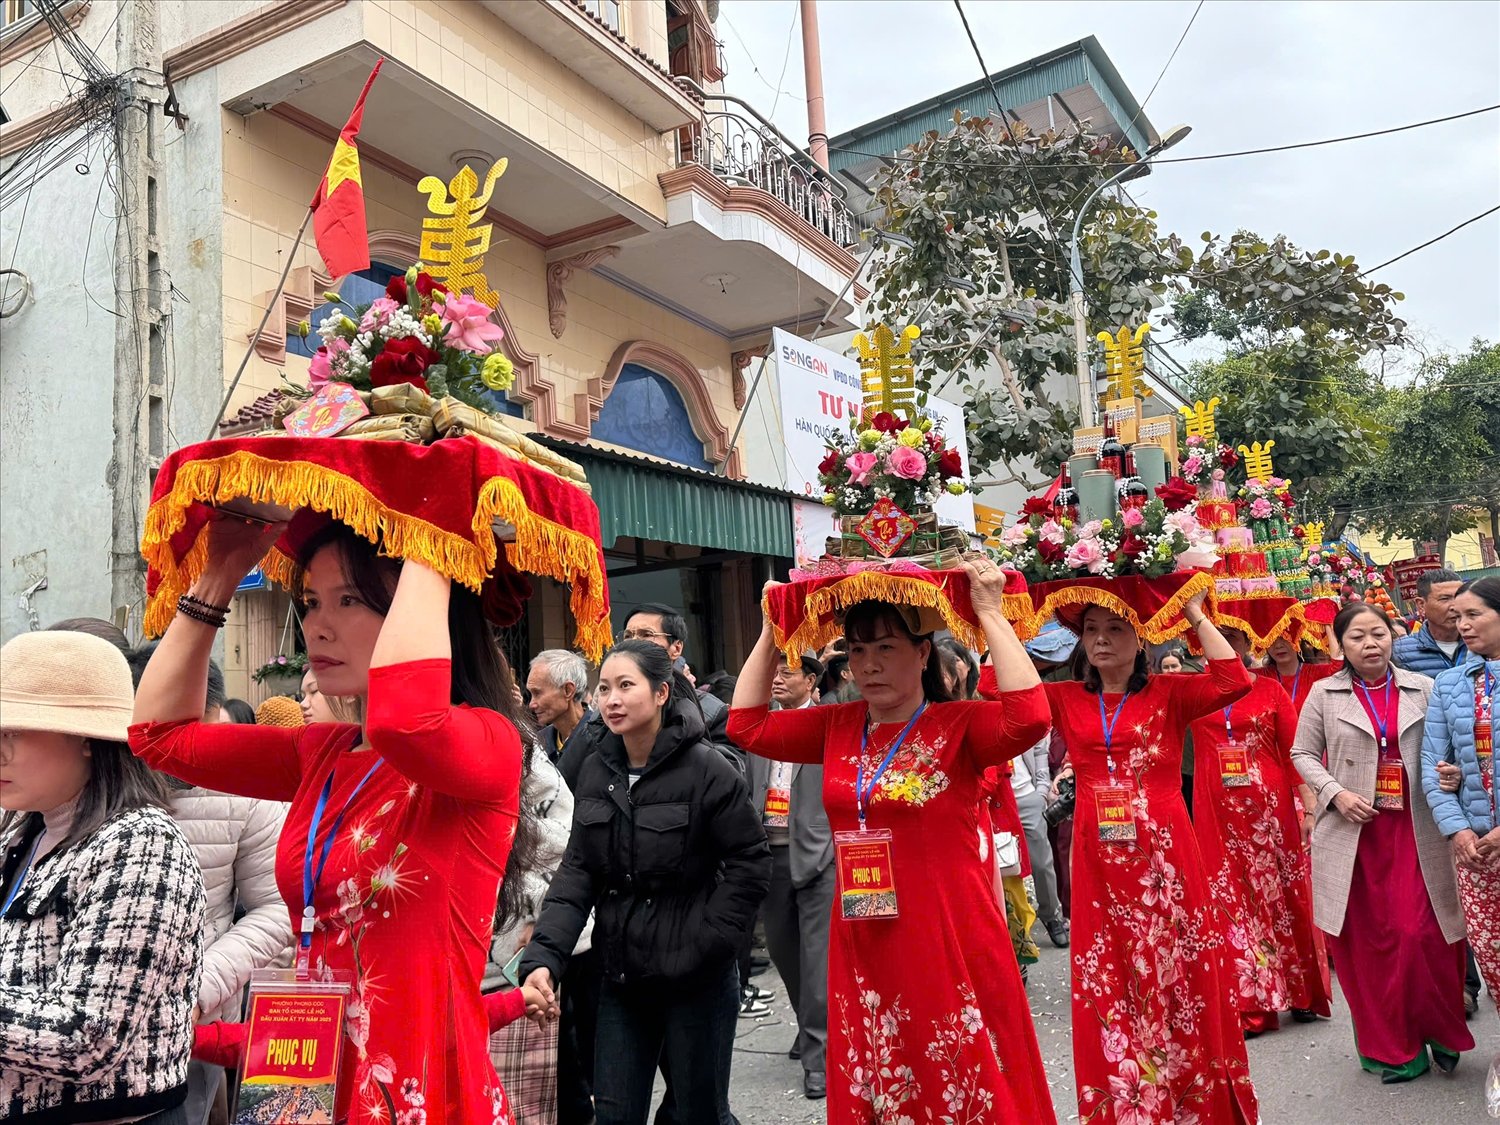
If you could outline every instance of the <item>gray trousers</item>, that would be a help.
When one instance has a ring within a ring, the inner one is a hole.
[[[769,892],[761,910],[769,954],[787,990],[788,997],[800,1026],[796,1043],[804,1070],[815,1074],[826,1071],[828,950],[836,879],[835,865],[831,863],[805,887],[795,888],[791,881],[788,846],[772,846],[773,865]]]
[[[1029,794],[1017,797],[1018,810],[1025,834],[1036,892],[1039,920],[1045,923],[1063,918],[1057,891],[1053,854],[1044,817],[1045,797],[1039,789]]]

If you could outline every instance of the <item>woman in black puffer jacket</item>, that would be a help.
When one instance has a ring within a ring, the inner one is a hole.
[[[691,684],[673,670],[666,650],[643,640],[617,644],[600,669],[599,708],[610,733],[578,771],[572,836],[520,965],[521,978],[550,998],[591,910],[595,911],[594,947],[601,952],[604,972],[595,1054],[595,1110],[599,1125],[645,1125],[658,1058],[670,1070],[678,1115],[683,1122],[729,1124],[728,1093],[731,1054],[739,1004],[736,947],[768,889],[771,864],[766,836],[738,770],[705,738],[705,724]]]

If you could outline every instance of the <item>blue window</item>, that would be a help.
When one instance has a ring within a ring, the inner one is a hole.
[[[373,261],[371,267],[346,277],[340,287],[341,302],[336,306],[349,313],[358,306],[367,304],[384,295],[390,279],[404,275],[407,270]],[[292,333],[286,342],[287,354],[312,358],[322,341],[316,330],[335,306],[326,302],[308,317],[312,330],[305,340]],[[485,389],[480,396],[494,412],[525,418],[521,404],[510,401],[505,392]]]
[[[370,268],[346,277],[340,287],[341,301],[338,306],[349,314],[357,306],[367,304],[384,295],[387,284],[393,278],[404,275],[406,271],[380,262],[373,262]],[[326,302],[308,317],[312,331],[305,340],[292,333],[286,344],[287,353],[311,358],[322,342],[316,331],[335,306]]]
[[[712,469],[712,464],[704,457],[704,443],[695,433],[682,396],[666,378],[639,365],[625,364],[591,429],[593,438],[704,470]]]

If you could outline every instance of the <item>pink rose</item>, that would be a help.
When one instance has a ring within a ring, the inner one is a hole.
[[[887,469],[895,476],[906,480],[919,481],[927,475],[928,465],[926,457],[911,447],[897,446],[886,458]]]
[[[1199,435],[1190,435],[1187,439],[1187,445],[1190,447],[1196,447],[1201,446],[1205,443],[1203,437]]]
[[[1222,481],[1225,477],[1225,471],[1221,468],[1213,470],[1212,478],[1216,481]]]
[[[1031,531],[1029,525],[1023,522],[1012,526],[1003,533],[1001,539],[1004,546],[1015,547],[1024,545],[1027,541]]]
[[[1125,527],[1130,528],[1136,528],[1141,526],[1144,522],[1144,517],[1141,510],[1132,508],[1126,509],[1122,515],[1122,521]]]
[[[850,475],[850,483],[863,486],[869,484],[868,475],[874,469],[877,459],[876,455],[872,453],[861,452],[848,456],[845,461],[845,467]]]
[[[1182,464],[1182,472],[1184,476],[1195,476],[1202,468],[1203,462],[1201,457],[1195,455],[1190,457]]]
[[[339,337],[333,337],[327,345],[319,347],[310,362],[308,374],[308,389],[315,391],[319,389],[330,381],[332,374],[332,364],[335,357],[341,353],[348,351],[350,347],[347,341]]]
[[[1066,537],[1064,529],[1052,519],[1048,519],[1040,526],[1039,533],[1042,539],[1049,542],[1060,544],[1064,542]]]
[[[1078,539],[1068,550],[1064,560],[1068,566],[1074,569],[1086,569],[1091,573],[1099,573],[1104,567],[1104,554],[1098,540],[1093,538]]]
[[[373,301],[361,320],[359,326],[360,332],[371,332],[378,328],[388,320],[391,315],[401,307],[393,300],[387,297],[380,297]]]
[[[1250,506],[1250,514],[1252,518],[1259,519],[1269,518],[1272,513],[1272,507],[1269,501],[1263,497],[1259,497],[1254,500]]]

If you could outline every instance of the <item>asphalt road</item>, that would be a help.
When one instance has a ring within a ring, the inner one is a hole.
[[[1451,1079],[1434,1071],[1410,1083],[1390,1087],[1358,1068],[1347,1007],[1336,997],[1333,1019],[1303,1026],[1285,1018],[1283,1029],[1251,1041],[1247,1048],[1265,1125],[1456,1125],[1485,1122],[1482,1089],[1490,1059],[1500,1052],[1500,1016],[1487,995],[1471,1025],[1477,1049],[1465,1055]],[[731,1105],[742,1125],[821,1125],[825,1120],[824,1103],[807,1101],[802,1094],[800,1064],[785,1057],[795,1033],[795,1022],[773,968],[756,980],[778,993],[770,1015],[757,1020],[741,1019],[733,1068]],[[1072,1071],[1067,952],[1053,949],[1039,926],[1042,961],[1031,969],[1029,989],[1034,1020],[1059,1123],[1078,1120]]]

